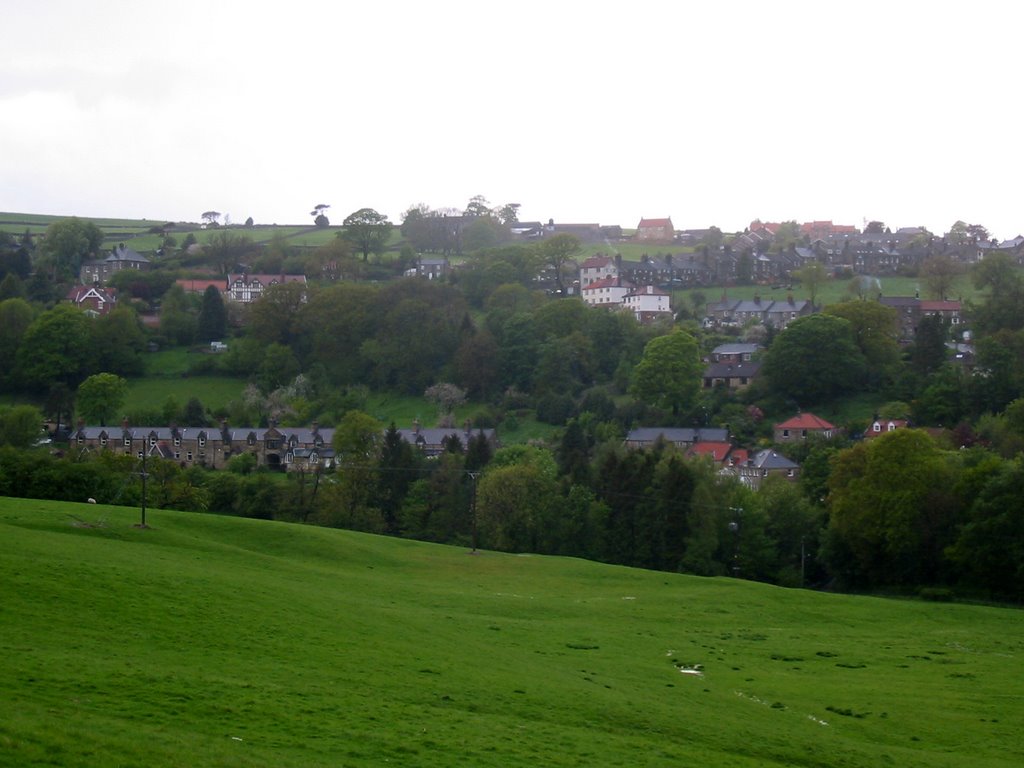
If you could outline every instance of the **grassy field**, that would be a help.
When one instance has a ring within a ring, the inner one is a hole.
[[[731,299],[752,299],[759,295],[763,301],[785,301],[790,296],[799,299],[809,299],[809,293],[797,282],[791,288],[751,285],[720,287],[705,287],[673,292],[673,302],[676,307],[692,306],[689,296],[698,291],[707,301],[717,301],[724,295]],[[874,299],[880,289],[883,296],[914,296],[918,290],[922,298],[927,298],[924,283],[918,278],[895,276],[878,277],[878,286],[867,295]],[[849,280],[830,279],[818,287],[816,304],[827,305],[850,300],[857,297],[849,291]],[[966,273],[957,279],[948,297],[955,300],[978,300],[979,294]]]
[[[1019,610],[884,600],[779,589],[746,582],[646,572],[573,560],[481,552],[296,525],[151,510],[148,530],[136,528],[138,510],[0,498],[0,583],[4,584],[0,639],[0,764],[15,766],[454,766],[827,766],[1016,767],[1024,761],[1024,664]]]
[[[343,228],[338,225],[320,229],[312,227],[312,220],[307,224],[278,225],[274,224],[258,224],[252,228],[240,226],[238,221],[229,228],[232,234],[245,236],[259,244],[266,244],[276,237],[283,237],[288,245],[309,248],[315,247],[331,242]],[[141,220],[80,217],[92,222],[102,229],[108,245],[123,241],[133,249],[141,253],[148,253],[160,247],[163,241],[163,235],[148,233],[152,226],[166,224],[166,220]],[[0,212],[0,230],[19,236],[27,230],[34,234],[42,234],[50,224],[71,216],[61,216]],[[191,232],[199,243],[205,242],[223,229],[216,228],[203,229],[197,222],[179,222],[170,232],[180,242]],[[396,229],[391,243],[396,245],[401,238]]]
[[[246,385],[245,380],[221,376],[198,376],[181,378],[155,376],[129,379],[127,396],[124,406],[125,411],[133,411],[143,409],[160,409],[171,395],[183,407],[191,397],[197,397],[206,408],[213,410],[226,406],[228,402],[239,398]]]

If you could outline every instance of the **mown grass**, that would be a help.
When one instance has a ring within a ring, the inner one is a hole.
[[[0,498],[0,582],[5,586],[0,637],[0,764],[21,766],[186,765],[221,766],[676,766],[1018,766],[1024,758],[1024,673],[1018,611],[986,607],[893,601],[792,591],[745,582],[639,571],[567,559],[503,555],[296,525],[151,510],[148,530],[137,529],[138,510]]]

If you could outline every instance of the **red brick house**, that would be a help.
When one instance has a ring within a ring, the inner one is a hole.
[[[659,218],[657,219],[641,219],[638,225],[634,238],[637,242],[661,243],[665,244],[672,243],[675,237],[675,230],[670,218]]]
[[[780,443],[802,441],[813,435],[817,435],[826,438],[830,438],[837,433],[837,427],[811,413],[802,413],[783,422],[775,424],[773,429],[774,441]]]
[[[88,286],[80,285],[74,287],[66,294],[65,299],[84,311],[94,317],[106,315],[116,307],[117,298],[115,289],[96,286]]]

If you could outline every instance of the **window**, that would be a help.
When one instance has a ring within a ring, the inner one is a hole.
[[[787,470],[787,477],[792,478],[795,476],[795,470],[791,468]]]
[[[174,454],[175,461],[180,459],[180,451],[175,451]]]
[[[156,437],[154,436],[150,436],[149,441],[149,443],[150,447],[154,447],[156,444]]]
[[[139,451],[137,454],[137,456],[139,459],[143,459],[144,457],[143,451]]]
[[[198,439],[198,445],[201,447],[205,446],[206,442],[206,437],[201,435]]]
[[[131,446],[131,438],[126,436],[123,440],[123,444],[126,448]]]
[[[790,437],[789,430],[787,429],[783,429],[782,434],[783,439],[787,439]]]
[[[108,438],[104,435],[100,437],[100,441],[99,441],[102,446],[106,446],[108,441]]]
[[[806,438],[808,434],[808,430],[804,429],[802,430],[801,431],[801,436],[802,438]]]
[[[193,460],[193,455],[192,451],[188,451],[186,454],[186,458],[188,462],[192,462]]]
[[[881,425],[877,422],[873,424],[873,431],[877,433],[881,431]]]
[[[175,437],[174,442],[175,447],[179,447],[181,444],[181,440],[180,438],[176,438]]]

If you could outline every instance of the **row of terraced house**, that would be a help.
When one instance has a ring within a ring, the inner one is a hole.
[[[254,458],[257,466],[275,470],[304,471],[335,468],[336,456],[333,446],[334,428],[320,427],[315,421],[310,428],[279,427],[275,424],[264,428],[230,427],[224,422],[219,427],[133,426],[124,421],[116,427],[79,425],[70,435],[71,448],[84,452],[108,451],[138,458],[158,458],[176,462],[184,467],[199,466],[211,469],[224,469],[233,457],[248,454]],[[396,430],[403,439],[427,457],[433,457],[455,445],[466,450],[471,439],[483,437],[494,450],[499,446],[496,431],[492,429],[471,429],[468,424],[461,428],[423,428],[417,423],[412,428]]]

